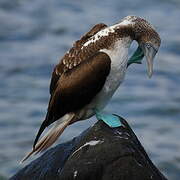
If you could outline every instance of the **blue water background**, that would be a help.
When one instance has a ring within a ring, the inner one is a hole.
[[[80,36],[96,23],[102,22],[110,25],[116,23],[125,16],[130,15],[137,15],[145,18],[152,23],[160,34],[162,39],[162,45],[156,58],[154,64],[154,76],[149,80],[146,73],[146,64],[144,60],[142,65],[133,65],[129,68],[124,82],[113,97],[106,110],[112,113],[116,113],[126,118],[131,125],[153,161],[162,172],[171,180],[179,180],[180,176],[180,66],[180,0],[111,0],[97,1],[93,0],[89,1],[85,0],[53,0],[49,1],[39,0],[0,0],[0,174],[8,178],[24,166],[19,164],[20,159],[30,150],[37,131],[45,115],[49,96],[49,86],[51,73],[54,66],[68,49],[72,46],[73,41],[77,40]],[[95,118],[90,118],[92,119],[74,124],[66,129],[58,143],[68,140],[77,135],[95,122]],[[130,51],[135,49],[136,44],[134,43]]]

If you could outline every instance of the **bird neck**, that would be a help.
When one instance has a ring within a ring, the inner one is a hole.
[[[103,49],[99,51],[106,53],[107,55],[108,53],[108,55],[111,59],[111,66],[118,71],[122,68],[122,66],[126,67],[127,66],[128,56],[128,52],[130,45],[132,41],[132,39],[128,37],[120,39],[119,39],[114,43],[112,47],[108,49]]]
[[[122,25],[121,23],[119,24],[115,26],[114,25],[114,30],[118,39],[122,39],[127,38],[125,39],[129,38],[131,41],[135,40],[135,35],[133,27],[133,25],[131,24],[124,25],[124,24]]]

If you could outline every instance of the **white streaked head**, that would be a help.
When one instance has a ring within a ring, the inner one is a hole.
[[[128,16],[124,18],[120,21],[121,22],[117,24],[125,26],[127,25],[130,25],[134,23],[133,20],[135,20],[135,16]]]
[[[123,23],[127,24],[129,22],[131,25],[130,29],[126,31],[128,32],[131,31],[131,33],[130,33],[133,39],[137,41],[145,56],[147,61],[148,69],[148,76],[151,77],[153,72],[153,60],[156,54],[157,53],[161,43],[161,40],[159,35],[156,31],[155,29],[149,22],[142,18],[135,16],[126,16],[120,23],[124,24]],[[123,32],[125,32],[124,30]]]

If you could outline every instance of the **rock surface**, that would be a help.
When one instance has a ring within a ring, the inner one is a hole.
[[[136,136],[125,120],[120,117],[119,118],[123,126],[116,128],[111,128],[106,125],[103,121],[99,121],[92,127],[83,132],[81,135],[75,138],[70,141],[56,146],[45,152],[42,156],[35,160],[25,167],[12,177],[9,179],[14,180],[71,180],[75,179],[80,180],[167,180],[161,173],[153,164],[146,153],[144,149],[138,140]]]

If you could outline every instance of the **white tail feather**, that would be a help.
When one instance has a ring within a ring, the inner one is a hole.
[[[22,159],[20,163],[22,163],[26,160],[33,154],[35,153],[36,154],[45,150],[51,146],[58,138],[62,133],[64,130],[69,124],[74,117],[74,114],[68,114],[64,116],[63,117],[56,121],[56,123],[39,141],[36,145],[34,149],[30,152]]]

